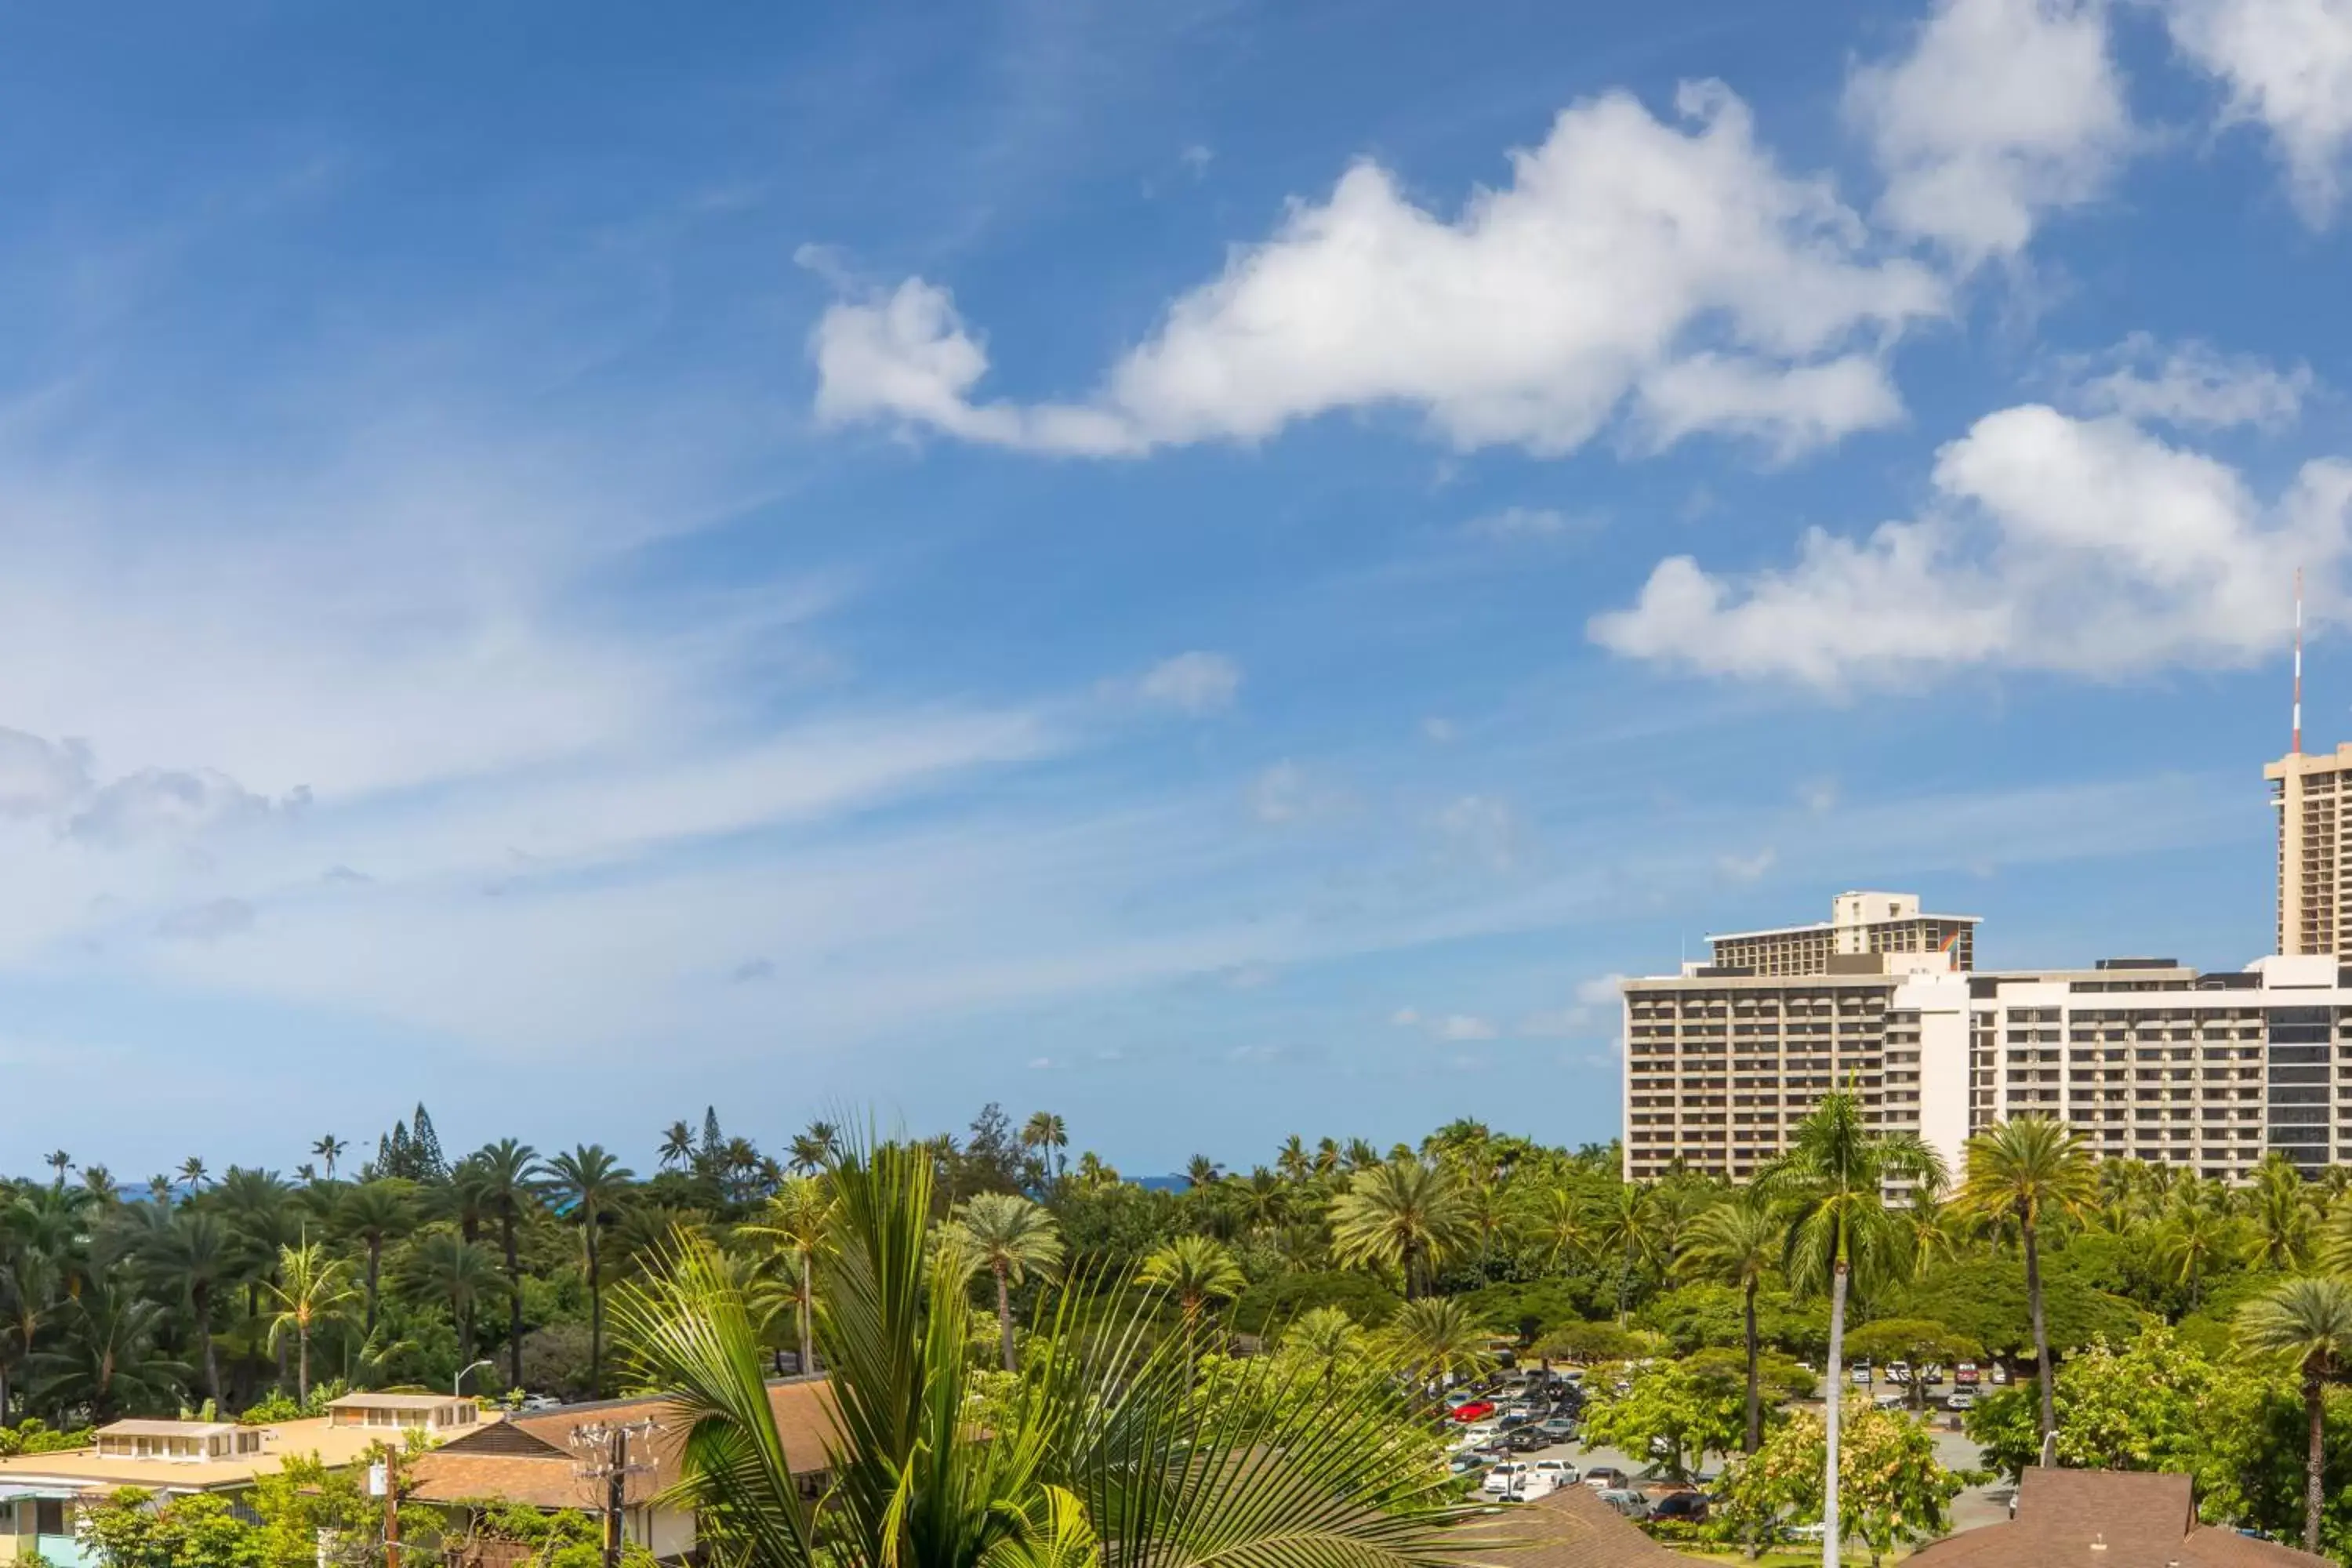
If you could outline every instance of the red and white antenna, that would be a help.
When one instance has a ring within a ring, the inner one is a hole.
[[[2294,611],[2293,671],[2293,701],[2291,754],[2302,754],[2301,692],[2303,655],[2303,570],[2298,566],[2294,577]]]

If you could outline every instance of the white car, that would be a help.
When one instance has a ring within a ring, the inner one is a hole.
[[[1551,1476],[1555,1487],[1577,1484],[1580,1474],[1572,1464],[1558,1459],[1542,1459],[1535,1462],[1534,1470],[1538,1476]]]
[[[1974,1408],[1978,1402],[1976,1394],[1967,1389],[1958,1389],[1948,1395],[1943,1402],[1947,1409],[1953,1411],[1966,1411]]]
[[[1527,1479],[1532,1473],[1532,1468],[1524,1462],[1507,1461],[1496,1466],[1489,1471],[1482,1484],[1482,1490],[1485,1494],[1500,1499],[1520,1494]]]
[[[1484,1421],[1470,1426],[1462,1432],[1465,1447],[1480,1447],[1494,1441],[1500,1436],[1499,1425],[1492,1421]]]

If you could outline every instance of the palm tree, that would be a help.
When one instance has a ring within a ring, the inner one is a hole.
[[[2256,1167],[2253,1183],[2248,1193],[2256,1241],[2255,1256],[2267,1268],[2284,1273],[2301,1268],[2309,1255],[2311,1237],[2311,1189],[2299,1170],[2283,1152],[2273,1151]]]
[[[1367,1335],[1343,1308],[1327,1305],[1305,1311],[1284,1331],[1279,1341],[1279,1352],[1315,1368],[1321,1385],[1328,1391],[1341,1368],[1360,1362],[1368,1347]]]
[[[270,1321],[269,1337],[274,1347],[290,1333],[298,1342],[297,1403],[307,1407],[310,1386],[310,1351],[313,1332],[325,1323],[341,1321],[357,1292],[352,1287],[344,1262],[329,1257],[320,1244],[307,1242],[281,1249],[278,1279],[268,1289],[278,1309]]]
[[[635,1175],[598,1144],[583,1144],[571,1152],[559,1153],[540,1167],[545,1188],[560,1213],[583,1229],[583,1264],[591,1298],[591,1385],[601,1395],[603,1334],[603,1280],[600,1269],[599,1232],[613,1210],[625,1196]]]
[[[950,1245],[965,1250],[974,1267],[985,1267],[993,1275],[1003,1366],[1007,1373],[1018,1371],[1009,1289],[1023,1282],[1029,1273],[1047,1274],[1060,1264],[1063,1249],[1055,1221],[1042,1206],[1016,1194],[980,1194],[963,1203],[948,1233]]]
[[[1631,1282],[1637,1270],[1662,1263],[1662,1236],[1657,1224],[1659,1203],[1655,1188],[1627,1181],[1619,1184],[1606,1199],[1595,1205],[1593,1215],[1593,1249],[1596,1254],[1613,1254],[1618,1258],[1616,1319],[1621,1329],[1626,1324]]]
[[[1698,1219],[1679,1263],[1693,1275],[1738,1288],[1742,1293],[1746,1382],[1746,1419],[1742,1452],[1752,1456],[1759,1449],[1762,1433],[1757,1294],[1779,1258],[1786,1240],[1782,1226],[1766,1204],[1748,1194],[1716,1206]]]
[[[365,1249],[363,1281],[365,1306],[363,1338],[374,1335],[378,1319],[382,1257],[386,1244],[406,1233],[415,1221],[413,1184],[402,1178],[380,1177],[351,1187],[341,1194],[333,1217],[344,1235],[360,1239]]]
[[[1295,1185],[1304,1184],[1314,1173],[1313,1162],[1300,1135],[1293,1133],[1286,1139],[1277,1154],[1275,1168],[1283,1178]]]
[[[2153,1227],[2147,1238],[2151,1258],[2168,1282],[2186,1289],[2189,1308],[2193,1311],[2200,1301],[2203,1278],[2214,1267],[2236,1260],[2242,1249],[2239,1223],[2211,1206],[2194,1203],[2174,1204],[2171,1212]]]
[[[234,1279],[237,1267],[235,1239],[214,1215],[200,1211],[180,1211],[140,1238],[135,1261],[154,1283],[172,1289],[186,1301],[195,1335],[201,1341],[205,1393],[217,1407],[224,1396],[213,1330],[214,1301],[217,1289]]]
[[[1065,1121],[1059,1114],[1042,1110],[1031,1114],[1022,1131],[1021,1138],[1024,1146],[1040,1151],[1049,1184],[1058,1188],[1064,1171],[1062,1154],[1069,1142]]]
[[[1223,1176],[1223,1167],[1210,1156],[1197,1153],[1188,1161],[1185,1176],[1188,1188],[1197,1190],[1213,1186]]]
[[[403,1275],[412,1293],[447,1304],[458,1341],[460,1364],[473,1361],[476,1311],[480,1302],[502,1289],[502,1279],[487,1248],[449,1231],[436,1229],[418,1241],[410,1251]]]
[[[1516,1228],[1522,1244],[1532,1248],[1546,1270],[1559,1270],[1567,1261],[1588,1255],[1591,1249],[1591,1206],[1585,1196],[1566,1184],[1548,1184],[1523,1191],[1518,1205]]]
[[[338,1138],[331,1132],[320,1137],[311,1147],[310,1152],[323,1162],[327,1180],[334,1180],[338,1162],[349,1147],[348,1142]]]
[[[839,1145],[838,1130],[831,1123],[820,1120],[812,1121],[805,1132],[795,1135],[791,1139],[789,1163],[793,1169],[802,1174],[813,1174],[826,1166],[835,1155]]]
[[[2307,1426],[2304,1551],[2317,1556],[2324,1502],[2324,1397],[2327,1384],[2343,1380],[2352,1365],[2352,1283],[2332,1277],[2293,1279],[2242,1306],[2236,1326],[2240,1342],[2250,1352],[2294,1361],[2302,1378]]]
[[[129,1410],[169,1411],[178,1401],[191,1369],[161,1354],[158,1349],[169,1316],[163,1302],[139,1296],[126,1281],[109,1277],[90,1280],[65,1302],[56,1347],[32,1355],[26,1365],[36,1398],[51,1406],[87,1408],[95,1423],[103,1425]]]
[[[1824,1568],[1836,1568],[1840,1561],[1839,1436],[1843,1385],[1842,1348],[1847,1297],[1852,1277],[1859,1273],[1866,1284],[1903,1275],[1912,1259],[1900,1226],[1885,1204],[1885,1189],[1891,1183],[1945,1179],[1941,1159],[1915,1132],[1872,1133],[1857,1095],[1832,1090],[1790,1133],[1787,1152],[1757,1177],[1759,1200],[1780,1205],[1785,1225],[1782,1265],[1793,1286],[1827,1289],[1831,1302],[1825,1406]]]
[[[191,1154],[183,1163],[180,1173],[182,1180],[188,1184],[192,1192],[201,1191],[208,1174],[205,1163],[200,1156]]]
[[[1433,1297],[1404,1302],[1380,1336],[1383,1346],[1397,1363],[1423,1391],[1443,1386],[1457,1376],[1475,1374],[1493,1361],[1486,1346],[1491,1331],[1475,1319],[1460,1297]]]
[[[55,1182],[58,1186],[62,1187],[67,1171],[73,1165],[71,1155],[63,1150],[57,1150],[46,1156],[45,1163],[51,1166],[55,1173]]]
[[[687,1121],[681,1120],[673,1122],[664,1133],[658,1153],[658,1163],[665,1170],[676,1166],[682,1171],[691,1167],[696,1147],[694,1131]]]
[[[816,1510],[792,1477],[761,1374],[758,1332],[721,1254],[688,1240],[660,1277],[620,1291],[614,1315],[638,1381],[667,1391],[684,1425],[682,1500],[731,1521],[742,1568],[816,1568],[821,1562],[919,1564],[923,1568],[1138,1568],[1190,1562],[1349,1563],[1360,1568],[1433,1568],[1449,1556],[1464,1510],[1414,1447],[1388,1441],[1397,1396],[1375,1379],[1349,1381],[1321,1398],[1302,1397],[1309,1371],[1274,1356],[1241,1363],[1235,1397],[1213,1402],[1192,1386],[1180,1341],[1154,1340],[1112,1289],[1073,1279],[1041,1318],[1024,1375],[982,1430],[971,1420],[971,1368],[963,1351],[973,1306],[951,1282],[958,1261],[923,1245],[936,1195],[930,1151],[904,1144],[844,1151],[835,1165],[839,1259],[819,1323],[835,1408],[833,1479],[823,1503],[827,1543],[818,1545]]]
[[[522,1353],[523,1338],[521,1270],[519,1248],[519,1227],[526,1207],[534,1201],[533,1174],[536,1150],[509,1137],[486,1145],[471,1158],[478,1192],[486,1214],[498,1222],[506,1279],[509,1313],[508,1337],[509,1387],[523,1387]]]
[[[1472,1227],[1457,1185],[1444,1167],[1408,1157],[1382,1163],[1359,1172],[1329,1209],[1333,1258],[1342,1265],[1392,1266],[1401,1271],[1408,1298],[1414,1294],[1425,1272],[1465,1246]]]
[[[1210,1237],[1190,1234],[1177,1237],[1145,1258],[1136,1278],[1144,1286],[1166,1290],[1179,1303],[1188,1340],[1211,1301],[1233,1299],[1246,1287],[1246,1279],[1223,1245]]]
[[[798,1175],[790,1178],[771,1194],[759,1221],[744,1228],[750,1234],[763,1237],[791,1257],[793,1300],[796,1310],[798,1369],[803,1374],[814,1370],[815,1340],[814,1312],[816,1258],[829,1247],[836,1206],[820,1177]]]
[[[2030,1319],[2036,1347],[2041,1440],[2046,1452],[2055,1430],[2054,1391],[2039,1257],[2039,1230],[2045,1213],[2063,1218],[2077,1215],[2098,1200],[2096,1166],[2080,1133],[2060,1121],[2037,1116],[1998,1121],[1968,1141],[1962,1179],[1953,1203],[1963,1216],[1989,1221],[2004,1218],[2017,1225],[2023,1255]]]

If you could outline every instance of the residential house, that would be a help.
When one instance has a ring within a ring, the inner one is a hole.
[[[489,1505],[520,1505],[545,1510],[603,1511],[607,1502],[605,1483],[583,1473],[584,1457],[573,1441],[588,1430],[647,1423],[646,1471],[629,1476],[623,1491],[625,1536],[665,1561],[684,1560],[697,1548],[696,1521],[691,1511],[661,1500],[679,1479],[684,1428],[668,1399],[656,1396],[577,1404],[534,1415],[517,1415],[458,1436],[409,1465],[404,1474],[409,1498],[443,1508],[454,1537],[469,1538]],[[789,1464],[804,1497],[814,1500],[823,1490],[829,1465],[827,1439],[833,1430],[830,1392],[823,1374],[771,1383],[770,1401]],[[448,1556],[453,1564],[470,1560],[462,1549]],[[494,1552],[471,1553],[485,1563],[496,1560]]]

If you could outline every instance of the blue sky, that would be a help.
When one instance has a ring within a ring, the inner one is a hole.
[[[1929,6],[987,3],[965,5],[188,9],[17,12],[0,83],[0,1052],[17,1108],[15,1169],[58,1145],[132,1180],[189,1154],[289,1167],[322,1131],[366,1141],[423,1097],[449,1141],[600,1139],[648,1165],[657,1128],[705,1106],[766,1141],[847,1106],[926,1128],[1045,1107],[1127,1171],[1264,1159],[1285,1132],[1403,1138],[1459,1113],[1571,1142],[1616,1131],[1614,973],[1665,969],[1709,931],[1822,916],[1838,889],[1891,886],[1985,917],[1980,962],[2027,964],[2154,952],[2235,965],[2269,942],[2271,825],[2258,767],[2284,746],[2289,576],[2307,573],[2311,743],[2352,735],[2352,663],[2342,651],[2352,456],[2343,299],[2352,137],[2352,14],[2332,0],[1953,0]]]

